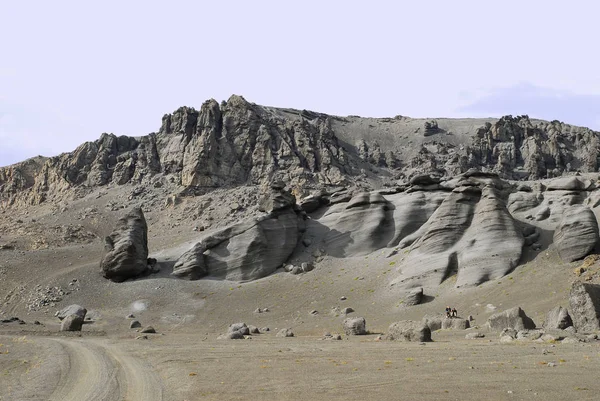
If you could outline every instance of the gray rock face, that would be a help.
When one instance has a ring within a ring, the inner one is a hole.
[[[81,331],[84,319],[77,315],[73,314],[67,316],[62,320],[61,324],[60,331]]]
[[[573,205],[564,210],[561,221],[555,231],[554,236],[554,242],[561,258],[566,262],[571,262],[583,258],[593,251],[599,238],[599,233],[598,224],[595,215],[588,207],[580,205]]]
[[[587,284],[579,282],[574,282],[570,291],[569,299],[571,315],[575,329],[579,332],[591,332],[600,330],[600,285],[594,284]]]
[[[431,329],[426,325],[421,322],[407,320],[396,322],[390,325],[388,331],[388,339],[393,340],[413,341],[420,342],[432,342],[431,333]]]
[[[520,307],[514,307],[514,308],[495,314],[489,317],[487,321],[487,325],[491,331],[501,331],[506,328],[514,329],[518,331],[523,330],[535,329],[535,324],[532,319],[528,317]]]
[[[84,320],[87,313],[87,309],[86,309],[81,306],[76,304],[72,304],[62,309],[61,311],[57,312],[56,317],[57,317],[61,320],[65,319],[66,317],[70,315],[74,315],[78,316],[83,320]]]
[[[331,214],[325,219],[325,223],[330,230],[324,241],[328,254],[338,257],[356,256],[370,253],[386,246],[393,237],[395,228],[393,214],[394,206],[379,193],[362,192],[354,196],[339,213]],[[327,221],[332,221],[328,225]]]
[[[475,187],[458,187],[448,196],[430,218],[414,235],[419,237],[412,245],[400,267],[401,275],[394,280],[393,284],[401,286],[437,286],[451,276],[457,275],[457,286],[468,286],[477,285],[488,280],[502,277],[516,267],[521,255],[524,240],[513,219],[506,209],[503,198],[493,186],[485,185],[482,189]]]
[[[363,335],[367,334],[366,329],[366,321],[364,317],[356,317],[352,318],[346,318],[343,323],[344,332],[348,335]]]
[[[280,201],[270,202],[270,207],[275,209],[268,214],[255,219],[245,221],[226,228],[204,238],[181,256],[174,265],[173,275],[182,278],[193,280],[208,276],[241,282],[254,280],[271,274],[287,260],[296,246],[300,237],[300,232],[303,228],[303,218],[296,213],[290,200],[284,207]],[[277,189],[272,197],[278,197],[283,191]]]
[[[119,282],[139,276],[149,271],[148,264],[147,226],[142,209],[138,207],[133,209],[118,221],[117,226],[113,232],[105,239],[105,248],[106,252],[100,264],[104,277],[114,281]]]
[[[556,307],[547,313],[546,319],[543,325],[544,329],[560,329],[562,330],[573,325],[571,317],[566,309],[560,306]]]

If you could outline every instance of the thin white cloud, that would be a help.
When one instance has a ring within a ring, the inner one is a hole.
[[[527,114],[531,117],[549,120],[559,120],[567,123],[591,128],[600,131],[600,94],[579,94],[564,90],[540,87],[527,83],[521,83],[513,86],[491,90],[470,103],[459,108],[457,112],[464,116],[491,117],[497,117],[508,114],[517,115]]]

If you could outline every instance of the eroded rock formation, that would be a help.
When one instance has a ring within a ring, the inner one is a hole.
[[[148,259],[147,225],[142,209],[138,207],[133,209],[118,221],[117,226],[113,232],[105,238],[105,247],[106,253],[100,264],[104,276],[111,280],[119,282],[127,279],[136,277],[149,272]]]
[[[173,276],[194,280],[207,276],[241,282],[253,280],[269,275],[282,265],[289,257],[297,244],[304,226],[302,213],[296,208],[295,197],[283,189],[282,183],[277,182],[272,187],[268,200],[262,202],[262,206],[268,214],[233,225],[208,236],[204,238],[181,256],[174,265]]]

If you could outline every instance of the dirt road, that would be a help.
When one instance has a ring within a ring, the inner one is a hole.
[[[10,393],[0,396],[0,400],[19,400],[24,398],[57,401],[108,401],[112,400],[143,401],[163,401],[163,386],[150,366],[121,350],[117,344],[111,344],[108,339],[88,338],[75,338],[29,337],[27,341],[13,344],[15,360],[19,362],[26,351],[18,348],[37,348],[45,360],[36,361],[33,368],[22,371],[16,371],[8,377],[14,384]],[[47,374],[51,370],[53,375]]]

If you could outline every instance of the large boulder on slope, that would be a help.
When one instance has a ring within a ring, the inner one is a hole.
[[[141,275],[149,271],[148,265],[147,224],[143,213],[140,207],[136,207],[119,220],[115,229],[109,236],[105,238],[105,248],[106,252],[100,264],[104,277],[118,282]]]
[[[430,328],[422,322],[406,320],[397,322],[390,325],[388,331],[388,339],[393,340],[413,341],[420,342],[430,342],[432,341]]]
[[[501,331],[506,328],[514,329],[518,331],[523,330],[535,329],[536,326],[532,319],[528,317],[520,307],[514,307],[514,308],[498,313],[494,314],[488,318],[487,325],[491,331]]]
[[[571,317],[566,309],[560,306],[557,306],[547,313],[546,319],[543,325],[544,329],[560,329],[562,330],[573,325]]]
[[[577,281],[573,283],[569,296],[569,301],[573,325],[578,332],[590,332],[600,330],[600,285],[594,284],[588,284]]]
[[[554,233],[554,243],[562,260],[566,262],[571,262],[583,258],[593,251],[599,238],[599,232],[597,220],[592,210],[585,206],[581,205],[573,205],[564,210],[559,224]]]

